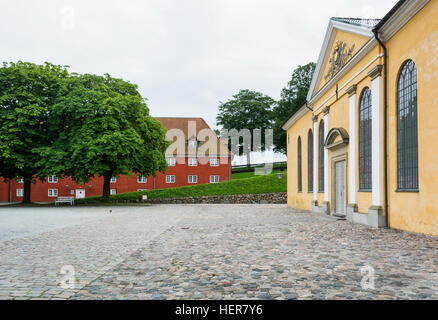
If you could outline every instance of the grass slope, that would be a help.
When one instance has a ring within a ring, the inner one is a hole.
[[[140,200],[145,193],[149,199],[164,198],[181,198],[195,196],[224,195],[247,194],[273,193],[276,192],[286,192],[287,188],[287,178],[285,173],[282,179],[278,179],[277,174],[274,173],[266,176],[254,176],[250,178],[244,178],[227,181],[215,184],[205,184],[173,188],[169,189],[151,190],[144,192],[134,192],[114,195],[109,198],[112,200]],[[100,201],[102,197],[91,197],[84,199],[75,200],[76,203],[91,203]]]
[[[242,179],[249,178],[259,177],[255,175],[255,172],[242,172],[240,173],[233,173],[232,176],[232,180]],[[273,172],[271,173],[275,174],[281,171],[279,170],[273,170]],[[283,171],[284,174],[286,174],[286,171]]]

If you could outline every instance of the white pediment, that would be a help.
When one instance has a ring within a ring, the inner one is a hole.
[[[349,23],[338,21],[332,18],[329,23],[324,40],[320,53],[307,98],[308,101],[311,101],[311,98],[318,92],[320,83],[324,78],[324,71],[329,60],[334,42],[336,39],[336,35],[338,30],[344,31],[361,36],[369,38],[373,37],[373,35],[371,27],[367,26],[356,25]],[[357,50],[361,48],[356,48]]]

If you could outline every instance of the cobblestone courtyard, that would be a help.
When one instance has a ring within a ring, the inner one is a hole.
[[[0,299],[412,299],[438,299],[438,238],[412,234],[393,230],[377,230],[321,215],[294,211],[282,205],[158,205],[153,207],[37,208],[0,208]],[[73,266],[76,280],[75,289],[64,289],[59,285],[67,275],[60,273],[62,266]],[[363,289],[360,282],[370,285],[367,277],[374,271],[374,288]]]

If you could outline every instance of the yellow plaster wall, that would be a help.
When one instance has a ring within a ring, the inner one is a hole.
[[[287,178],[288,176],[288,205],[295,208],[306,210],[311,210],[311,205],[313,198],[313,193],[308,193],[308,132],[312,125],[312,113],[310,110],[301,118],[287,131],[288,139],[287,151],[288,173]],[[302,192],[298,193],[298,154],[297,156],[298,148],[298,137],[301,137],[302,155]]]
[[[438,1],[432,0],[420,11],[386,44],[389,56],[388,67],[388,134],[389,160],[388,164],[389,178],[389,214],[391,227],[426,234],[438,235],[438,115]],[[397,186],[397,105],[396,90],[399,70],[407,59],[411,59],[415,62],[417,69],[418,93],[418,136],[419,158],[419,193],[396,192]]]
[[[386,44],[388,51],[388,154],[389,214],[391,227],[426,234],[438,235],[438,149],[436,141],[438,140],[438,21],[438,1],[431,1],[419,12]],[[397,135],[396,90],[399,70],[407,59],[412,59],[417,66],[418,88],[418,107],[419,181],[419,193],[397,192]],[[367,74],[376,65],[383,64],[383,57],[379,58],[357,75],[369,62],[383,52],[381,46],[376,46],[343,77],[338,82],[339,89],[344,86],[339,92],[337,101],[334,95],[336,83],[319,99],[311,105],[318,117],[318,122],[323,119],[322,110],[324,106],[330,106],[329,130],[334,127],[342,127],[349,131],[348,100],[345,90],[353,84],[357,85],[356,105],[359,109],[360,94],[367,85],[372,90],[371,81]],[[288,174],[288,204],[295,208],[310,209],[313,195],[307,193],[307,133],[309,128],[313,128],[311,117],[313,113],[309,112],[287,131],[291,136],[291,146],[288,146],[288,167],[295,174]],[[297,163],[296,146],[298,134],[302,136],[303,168],[303,193],[298,195],[296,173]],[[358,192],[357,196],[359,212],[366,213],[371,205],[372,192]],[[339,30],[335,38],[346,42],[349,46],[355,41],[362,40],[364,44],[367,40]],[[318,204],[324,202],[324,193],[318,193]],[[359,187],[359,167],[357,162],[357,190]],[[324,79],[319,85],[320,89],[325,83]],[[327,74],[327,63],[323,74]],[[313,174],[318,175],[317,166]],[[356,45],[355,51],[359,49],[361,45]],[[382,177],[382,186],[384,186],[384,177]],[[382,90],[382,103],[384,98]],[[329,158],[329,171],[331,166]]]
[[[337,30],[334,40],[329,52],[332,53],[335,48],[337,40],[342,41],[347,44],[346,49],[347,51],[354,43],[355,47],[352,53],[353,55],[368,41],[367,37],[355,34],[345,31],[341,30]],[[327,81],[323,78],[328,72],[330,68],[330,64],[328,63],[331,57],[331,53],[325,63],[323,75],[319,84],[318,89],[322,88]]]
[[[337,101],[335,95],[336,87],[336,83],[319,99],[312,106],[317,108],[314,113],[318,115],[318,120],[323,119],[323,106],[330,106],[329,121],[329,130],[340,126],[350,132],[349,123],[349,97],[346,90],[353,85],[357,85],[356,104],[357,111],[356,124],[357,131],[355,136],[359,137],[359,107],[361,94],[365,87],[372,89],[371,80],[367,73],[377,65],[383,63],[383,58],[376,58],[382,53],[380,48],[376,46],[344,76],[337,82],[339,89]],[[357,192],[357,198],[358,212],[367,213],[369,208],[372,204],[372,192]],[[329,186],[331,195],[332,182],[331,181],[332,176],[331,167],[331,152],[329,152],[329,177],[330,181]],[[359,163],[357,157],[356,171],[357,181],[356,190],[359,191]],[[318,204],[321,205],[324,200],[324,193],[318,193]],[[347,190],[349,189],[348,166],[350,165],[347,159]],[[359,156],[359,144],[357,140],[356,149],[356,155]],[[383,90],[382,93],[382,99],[381,103],[383,103]],[[382,111],[382,120],[383,118],[383,109]],[[347,200],[349,195],[347,191]],[[329,99],[332,94],[334,96]],[[383,122],[380,124],[383,126]]]

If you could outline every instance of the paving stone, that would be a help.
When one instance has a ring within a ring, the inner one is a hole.
[[[83,221],[79,224],[0,242],[0,299],[159,299],[406,299],[438,299],[438,238],[385,229],[374,229],[344,221],[330,219],[323,215],[296,211],[281,205],[161,205],[150,207],[116,208],[125,212],[96,221]],[[64,276],[59,272],[63,265],[75,266],[75,289],[65,290],[59,286]],[[374,274],[374,285],[362,287],[364,276],[371,270]]]

